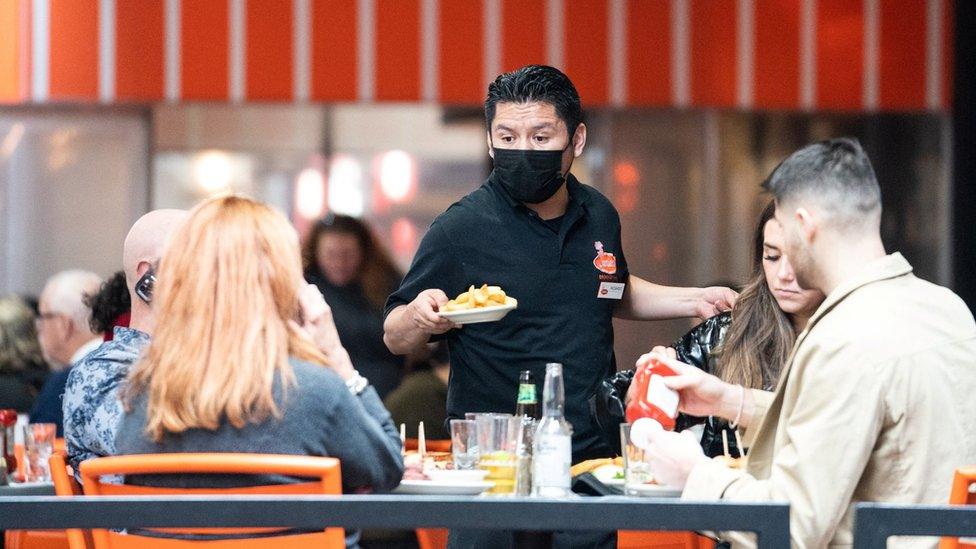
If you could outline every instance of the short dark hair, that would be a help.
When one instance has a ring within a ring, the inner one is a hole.
[[[131,311],[131,299],[127,285],[124,271],[118,271],[102,283],[97,293],[83,296],[83,301],[91,310],[89,325],[93,333],[104,333],[111,332],[118,317]]]
[[[772,194],[778,204],[800,196],[817,198],[821,204],[834,213],[842,214],[849,221],[864,219],[864,215],[881,209],[881,192],[875,173],[868,157],[856,138],[843,137],[811,144],[793,153],[776,168],[763,184],[763,188]]]
[[[579,94],[572,82],[564,73],[554,67],[543,65],[528,65],[513,71],[499,75],[488,87],[487,97],[485,101],[485,114],[486,124],[489,131],[495,115],[497,102],[523,103],[530,102],[541,102],[553,105],[558,115],[566,125],[570,138],[583,120],[583,116]]]

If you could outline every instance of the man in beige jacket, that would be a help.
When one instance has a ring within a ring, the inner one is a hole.
[[[802,287],[820,289],[828,297],[799,336],[775,393],[742,389],[660,354],[645,355],[662,358],[680,372],[666,383],[680,392],[682,412],[723,417],[745,429],[745,445],[751,448],[745,470],[735,470],[705,458],[693,436],[657,432],[651,440],[650,461],[660,482],[683,488],[683,500],[776,501],[790,502],[792,546],[805,548],[840,547],[852,545],[853,503],[863,501],[914,504],[947,504],[954,468],[976,463],[976,324],[965,304],[951,291],[914,277],[910,264],[898,253],[886,255],[880,236],[881,202],[878,184],[868,159],[857,140],[837,139],[804,147],[785,160],[764,184],[776,200],[776,219],[784,228],[787,255]],[[753,535],[730,533],[723,535],[737,546],[752,546]],[[931,547],[935,539],[901,539],[903,545]]]

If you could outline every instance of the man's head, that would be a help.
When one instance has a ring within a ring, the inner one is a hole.
[[[804,287],[816,288],[825,265],[831,256],[846,247],[859,246],[866,242],[880,242],[881,196],[879,185],[869,159],[858,141],[852,138],[838,138],[809,145],[793,153],[778,166],[762,186],[773,195],[776,203],[776,218],[785,233],[785,253],[791,258],[799,284]]]
[[[77,270],[59,272],[48,280],[40,296],[39,303],[39,315],[37,319],[38,337],[44,357],[56,369],[70,366],[72,357],[79,347],[99,336],[92,332],[89,323],[90,309],[86,304],[85,296],[96,293],[101,283],[100,277],[92,272]]]
[[[145,291],[136,292],[137,284],[149,271],[157,266],[170,235],[180,226],[187,216],[187,211],[172,209],[162,209],[152,211],[144,215],[133,225],[125,239],[123,253],[123,265],[126,281],[131,297],[133,320],[137,320],[137,316],[150,314],[149,304],[144,301]]]
[[[559,172],[564,175],[568,172],[574,158],[582,154],[586,138],[586,128],[582,120],[582,111],[578,92],[567,76],[553,67],[538,65],[530,65],[499,76],[489,85],[485,108],[489,154],[495,160],[497,170],[502,159],[496,157],[496,150],[513,149],[528,151],[563,151],[559,158]],[[528,159],[528,169],[538,168],[537,158]]]

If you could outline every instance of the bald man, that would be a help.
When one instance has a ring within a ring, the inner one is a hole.
[[[33,423],[53,423],[57,425],[58,437],[63,433],[61,399],[70,370],[101,343],[101,337],[91,331],[89,324],[90,309],[85,303],[85,296],[98,291],[101,281],[99,276],[91,272],[79,270],[70,270],[55,274],[46,283],[39,300],[37,323],[38,340],[44,357],[54,372],[46,380],[29,415]]]
[[[155,271],[169,238],[186,219],[187,211],[164,209],[147,213],[132,226],[125,240],[123,248],[123,266],[131,302],[131,316],[129,327],[115,327],[112,341],[105,342],[73,369],[68,379],[63,402],[64,420],[64,435],[69,462],[77,473],[81,461],[96,457],[114,455],[116,429],[123,412],[118,393],[119,388],[149,342],[155,325],[152,304],[152,293],[155,280]]]

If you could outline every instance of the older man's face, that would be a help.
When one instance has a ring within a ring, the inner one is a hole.
[[[39,313],[36,322],[39,343],[45,360],[52,365],[62,365],[64,359],[61,355],[67,335],[67,325],[69,321],[66,316],[51,309],[49,291],[44,291],[41,295],[39,302]]]

